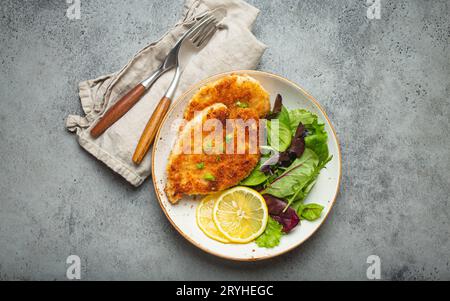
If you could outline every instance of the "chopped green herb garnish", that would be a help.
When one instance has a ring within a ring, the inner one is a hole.
[[[241,108],[247,108],[249,107],[248,103],[244,102],[242,102],[238,100],[239,101],[236,101],[235,105]]]
[[[197,169],[203,169],[205,165],[204,162],[201,162],[196,164]]]
[[[221,158],[219,154],[217,157],[216,155],[216,162],[222,161],[221,160]]]
[[[231,142],[233,139],[233,134],[227,134],[225,138],[225,140],[227,144]]]
[[[209,152],[212,148],[212,142],[213,141],[209,140],[205,142],[204,143],[204,150]]]
[[[215,181],[215,177],[210,173],[206,173],[205,175],[204,173],[203,179],[210,181]]]

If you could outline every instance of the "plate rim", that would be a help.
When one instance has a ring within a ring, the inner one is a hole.
[[[201,250],[217,257],[233,261],[248,262],[260,261],[283,255],[297,248],[315,234],[321,227],[328,217],[333,208],[340,190],[342,174],[342,160],[341,156],[340,143],[334,127],[326,112],[321,105],[312,95],[299,85],[292,81],[279,75],[265,71],[241,69],[240,70],[236,70],[218,73],[207,77],[189,86],[172,104],[159,126],[155,137],[154,141],[159,141],[161,130],[167,119],[180,101],[188,94],[194,90],[197,89],[214,77],[224,76],[236,73],[249,73],[260,74],[284,81],[298,89],[311,101],[315,104],[325,117],[337,142],[337,151],[339,162],[339,168],[338,183],[330,208],[316,229],[310,233],[307,237],[290,247],[280,253],[253,258],[238,258],[217,253],[201,245],[188,236],[176,225],[167,212],[161,200],[159,191],[158,190],[154,171],[155,167],[154,160],[156,151],[156,147],[152,147],[151,168],[152,181],[159,204],[166,217],[177,232],[189,242]]]

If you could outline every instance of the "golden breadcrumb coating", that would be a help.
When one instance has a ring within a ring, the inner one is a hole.
[[[258,163],[260,156],[257,144],[258,126],[259,116],[253,109],[237,108],[230,109],[222,103],[215,103],[203,109],[203,110],[186,124],[182,127],[169,159],[167,170],[167,183],[165,191],[170,202],[175,203],[185,195],[204,195],[223,190],[236,185],[249,174]],[[203,125],[210,119],[216,119],[222,126],[220,131],[215,131],[216,127],[201,130],[202,143],[200,143],[200,153],[194,153],[195,149],[199,144],[194,143],[194,133],[197,126]],[[236,123],[232,131],[226,131],[226,120],[232,115],[236,118],[250,122],[245,125]],[[244,142],[244,152],[240,154],[236,153],[238,139]],[[252,150],[249,145],[249,140],[256,143],[256,151]],[[245,135],[237,135],[238,130],[245,131]],[[253,135],[249,139],[249,133],[253,130]]]
[[[200,111],[209,106],[216,103],[222,103],[227,106],[230,111],[230,118],[234,117],[236,110],[246,107],[254,110],[257,114],[259,118],[263,118],[270,112],[270,98],[268,92],[262,87],[258,81],[247,75],[228,75],[201,88],[192,98],[187,106],[183,117],[188,120],[192,119],[196,111]]]

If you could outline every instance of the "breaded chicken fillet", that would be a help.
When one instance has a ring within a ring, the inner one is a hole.
[[[196,111],[200,111],[209,106],[216,103],[223,103],[230,111],[230,118],[233,118],[237,110],[241,108],[249,108],[254,110],[257,114],[259,118],[263,118],[270,112],[270,98],[268,92],[262,87],[258,81],[247,75],[228,75],[201,88],[192,98],[187,106],[183,117],[188,120],[192,119]]]
[[[169,159],[167,167],[167,182],[165,191],[170,202],[175,203],[184,195],[204,195],[223,190],[236,185],[249,174],[258,163],[260,156],[258,146],[258,116],[254,110],[240,108],[231,110],[221,103],[214,103],[204,109],[182,127]],[[236,122],[232,130],[227,130],[226,121],[232,112],[238,120],[246,121],[243,123]],[[197,142],[200,135],[202,142]],[[246,133],[241,136],[238,131]]]

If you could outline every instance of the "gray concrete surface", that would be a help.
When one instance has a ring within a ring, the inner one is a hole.
[[[64,129],[64,119],[70,113],[81,113],[77,92],[77,82],[117,70],[140,48],[159,37],[180,17],[182,1],[92,1],[82,0],[81,20],[70,20],[64,15],[68,5],[64,0],[42,1],[8,1],[0,3],[0,192],[0,279],[64,280],[67,266],[65,260],[70,253],[80,255],[83,280],[134,279],[139,280],[297,280],[366,279],[367,257],[373,253],[381,257],[382,279],[443,279],[450,280],[449,204],[450,184],[449,140],[450,50],[449,1],[381,0],[381,20],[371,20],[366,17],[366,0],[330,1],[254,0],[250,2],[262,10],[255,26],[255,35],[270,47],[264,55],[259,69],[278,73],[300,84],[313,94],[326,108],[337,130],[343,152],[343,175],[341,191],[329,218],[315,235],[298,249],[276,259],[254,263],[236,263],[215,258],[193,247],[172,228],[160,209],[149,181],[136,190],[81,149],[72,135]]]

